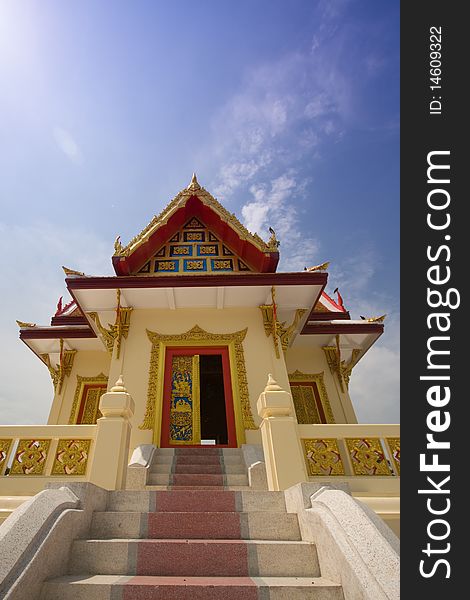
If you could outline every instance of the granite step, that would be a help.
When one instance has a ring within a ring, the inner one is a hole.
[[[341,586],[322,577],[265,577],[261,578],[239,577],[228,578],[212,577],[177,577],[143,576],[89,575],[67,575],[44,583],[41,600],[268,600],[331,600],[344,600]]]
[[[150,473],[147,484],[148,485],[183,486],[248,486],[248,478],[246,474],[219,474],[197,473]]]
[[[154,458],[153,464],[165,464],[177,460],[179,464],[240,464],[245,465],[243,458],[240,454],[218,455],[199,455],[189,454],[185,455],[165,454],[161,454],[157,452]]]
[[[69,568],[69,574],[132,575],[207,577],[247,577],[251,576],[268,577],[318,577],[320,573],[316,547],[311,542],[287,541],[188,539],[131,540],[115,539],[106,540],[96,539],[87,540],[75,540],[72,546]]]
[[[272,512],[266,519],[266,512],[234,512],[224,511],[222,512],[204,512],[196,514],[192,512],[159,512],[149,513],[127,512],[94,512],[92,520],[90,534],[92,538],[107,539],[117,538],[126,539],[141,539],[145,538],[154,539],[248,539],[292,541],[301,539],[298,523],[297,515],[284,512]]]
[[[215,490],[192,490],[174,489],[166,491],[145,491],[123,490],[110,492],[108,501],[107,510],[112,511],[152,512],[156,511],[175,512],[204,512],[208,511],[217,512],[225,511],[232,512],[237,511],[242,512],[259,511],[286,512],[284,492],[256,491],[249,490],[243,491],[228,491],[219,488]]]
[[[159,474],[163,473],[166,474],[172,473],[201,474],[246,474],[247,470],[244,464],[240,463],[234,463],[222,464],[220,461],[216,463],[197,463],[181,462],[179,459],[176,461],[165,463],[157,463],[151,466],[150,473]]]

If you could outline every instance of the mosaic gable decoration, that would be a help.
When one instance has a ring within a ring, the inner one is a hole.
[[[149,276],[175,274],[197,274],[250,272],[251,268],[243,261],[224,243],[200,220],[194,217],[186,222],[181,231],[174,235],[155,253],[153,257],[144,264],[136,274]]]

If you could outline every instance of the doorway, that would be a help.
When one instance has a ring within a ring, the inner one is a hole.
[[[166,348],[161,441],[161,447],[193,446],[198,447],[237,447],[228,347],[204,347]]]

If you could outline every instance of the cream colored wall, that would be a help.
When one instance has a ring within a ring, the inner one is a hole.
[[[48,424],[68,424],[77,384],[77,376],[86,377],[93,377],[102,373],[108,376],[111,357],[110,353],[104,351],[78,351],[75,356],[72,370],[70,376],[64,378],[61,394],[55,394],[52,406],[49,415]]]
[[[318,347],[309,347],[303,344],[289,348],[286,354],[286,360],[288,373],[292,373],[296,370],[309,374],[317,374],[323,372],[325,385],[333,414],[337,423],[358,423],[348,391],[342,392],[338,383],[336,376],[331,373],[324,353],[322,349]]]
[[[136,406],[132,424],[131,450],[137,445],[152,442],[152,431],[138,429],[144,418],[147,399],[151,345],[146,333],[146,329],[162,334],[173,335],[184,333],[196,325],[211,333],[233,333],[248,328],[243,345],[251,409],[255,423],[259,425],[260,421],[256,408],[257,399],[266,385],[268,373],[272,373],[282,387],[288,386],[287,372],[282,354],[280,359],[276,359],[272,339],[266,337],[259,308],[251,309],[219,309],[136,310],[132,312],[130,329],[128,337],[123,343],[120,361],[113,360],[110,376],[111,380],[120,370],[123,375],[126,388],[133,398]],[[261,439],[259,430],[246,432],[246,443],[260,443]]]

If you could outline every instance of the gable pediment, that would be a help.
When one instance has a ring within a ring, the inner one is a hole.
[[[117,237],[113,264],[117,275],[136,275],[189,274],[222,272],[275,272],[279,258],[278,243],[273,234],[267,244],[256,234],[251,234],[234,215],[230,213],[202,187],[201,188],[194,175],[191,184],[177,195],[159,215],[155,217],[143,231],[124,248]]]

